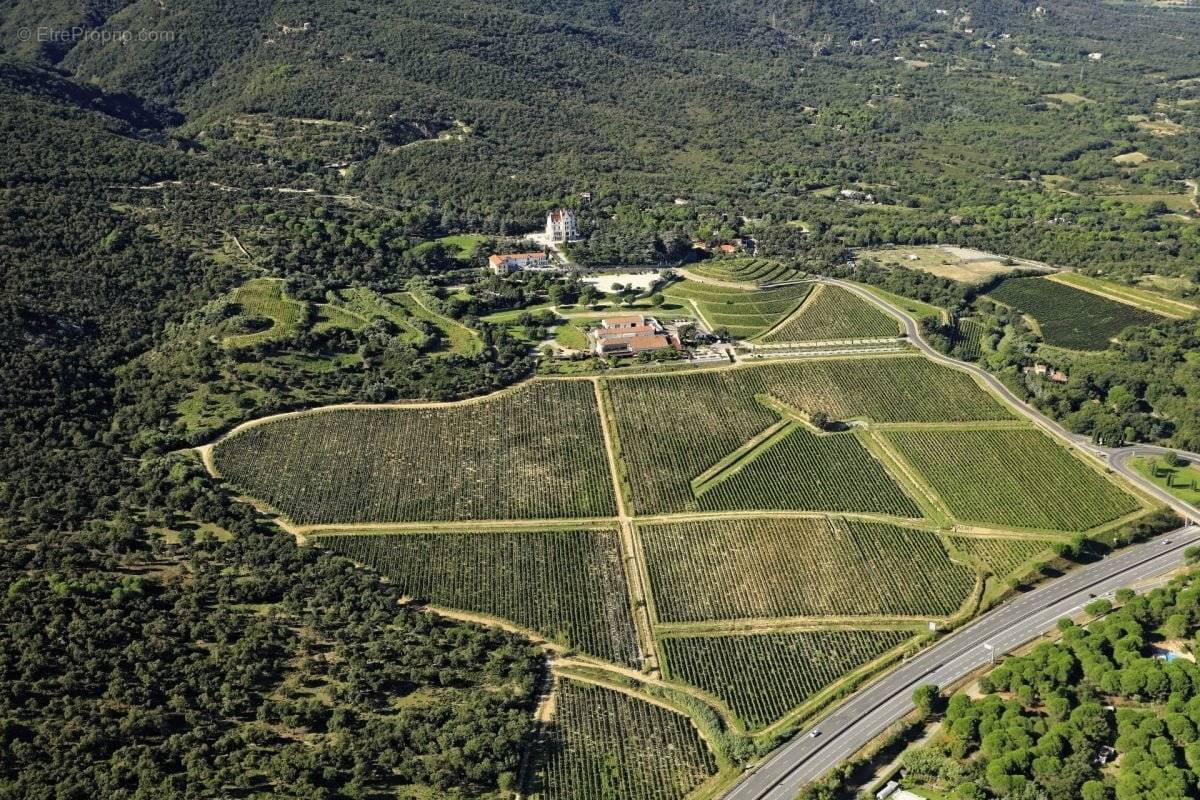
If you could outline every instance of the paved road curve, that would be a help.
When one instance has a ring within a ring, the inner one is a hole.
[[[870,684],[794,738],[749,773],[726,796],[727,800],[792,800],[799,791],[854,754],[913,708],[911,694],[916,687],[930,682],[944,688],[1017,647],[1050,631],[1058,619],[1076,613],[1093,598],[1168,572],[1184,563],[1183,550],[1200,542],[1200,525],[1191,524],[1155,541],[1127,549],[1100,562],[1080,568],[991,611],[927,649]],[[1038,427],[1107,465],[1190,520],[1200,522],[1200,511],[1147,481],[1126,465],[1130,456],[1168,454],[1168,449],[1143,445],[1113,449],[1099,447],[1068,431],[1025,404],[989,372],[941,354],[921,338],[918,323],[906,313],[857,285],[832,279],[824,279],[855,293],[900,320],[911,343],[932,360],[977,376]],[[1200,461],[1199,454],[1184,454]]]

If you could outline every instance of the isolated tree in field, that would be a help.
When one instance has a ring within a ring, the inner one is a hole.
[[[652,304],[656,307],[661,307],[665,299],[663,294],[658,292],[653,293],[650,298]]]
[[[821,430],[828,430],[830,423],[829,415],[823,411],[815,411],[810,416],[810,422],[817,428]]]
[[[593,305],[600,299],[601,294],[592,284],[586,284],[581,292],[580,298],[580,302],[585,305]]]

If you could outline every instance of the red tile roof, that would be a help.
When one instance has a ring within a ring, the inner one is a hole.
[[[612,327],[620,325],[645,325],[645,315],[635,314],[633,315],[621,315],[602,319],[602,326],[607,327]]]
[[[664,335],[641,335],[632,337],[628,341],[628,347],[630,351],[635,353],[655,350],[664,349],[670,346],[670,340]]]
[[[633,325],[633,326],[614,328],[601,328],[597,334],[601,339],[618,338],[625,338],[640,335],[654,335],[660,333],[660,329],[655,326],[649,325]]]

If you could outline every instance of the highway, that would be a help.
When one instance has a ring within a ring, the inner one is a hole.
[[[913,709],[912,690],[925,683],[946,687],[1009,651],[1051,630],[1058,619],[1079,612],[1089,601],[1123,587],[1171,571],[1184,563],[1183,550],[1200,542],[1200,526],[1189,526],[1155,541],[1130,548],[1094,564],[1085,566],[1000,606],[932,646],[856,693],[852,698],[800,733],[740,781],[726,796],[727,800],[792,800],[805,787],[848,758]],[[808,734],[815,729],[821,732],[815,739]]]
[[[726,800],[793,800],[801,790],[850,757],[913,709],[913,689],[928,682],[945,688],[1002,655],[1052,630],[1058,619],[1077,613],[1094,598],[1109,595],[1117,589],[1168,573],[1184,564],[1184,551],[1200,541],[1200,510],[1152,484],[1127,466],[1129,458],[1139,455],[1163,455],[1174,451],[1146,444],[1112,449],[1101,447],[1068,431],[1023,402],[989,372],[940,353],[921,338],[918,322],[900,309],[855,284],[828,278],[821,280],[847,289],[900,320],[911,343],[930,359],[976,376],[1038,427],[1105,465],[1174,509],[1192,523],[1154,541],[1128,548],[1100,562],[1077,568],[1065,576],[1019,596],[974,620],[856,692],[851,698],[817,720],[749,772],[726,795]],[[1199,461],[1200,454],[1182,453]]]

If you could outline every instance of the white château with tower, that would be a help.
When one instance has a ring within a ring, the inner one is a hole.
[[[545,234],[551,243],[564,243],[580,239],[577,216],[572,211],[565,209],[557,209],[547,214]]]

